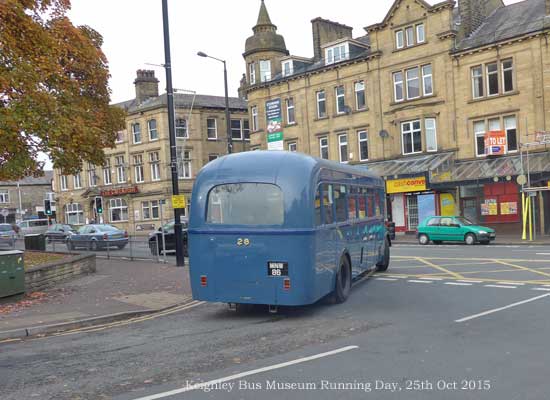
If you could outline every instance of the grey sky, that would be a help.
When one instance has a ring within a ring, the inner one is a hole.
[[[203,51],[218,58],[227,59],[228,67],[230,96],[236,96],[239,82],[245,69],[242,55],[246,38],[250,36],[259,12],[260,0],[205,0],[199,1],[169,0],[173,79],[175,88],[193,90],[202,94],[223,95],[223,71],[221,63],[196,56],[197,51]],[[112,102],[120,102],[134,98],[134,81],[136,69],[154,69],[160,81],[159,91],[165,91],[164,70],[160,67],[148,66],[147,63],[162,64],[164,59],[161,0],[72,0],[72,8],[69,15],[75,25],[90,25],[104,36],[103,50],[109,61],[111,77]],[[290,0],[265,0],[271,19],[285,39],[287,47],[292,55],[311,57],[313,53],[310,21],[314,18],[321,17],[352,26],[354,37],[364,35],[363,27],[381,21],[394,0],[340,0],[336,2],[327,0],[308,1]],[[507,5],[519,0],[505,0]],[[45,169],[52,168],[49,162]]]
[[[216,61],[197,57],[196,52],[200,50],[228,61],[230,95],[235,97],[241,76],[245,69],[242,55],[246,38],[252,34],[252,27],[256,22],[261,0],[205,0],[199,1],[169,0],[170,25],[174,87],[193,90],[203,94],[223,95],[223,78],[222,65]],[[105,41],[103,49],[110,63],[112,97],[113,103],[134,98],[133,79],[138,68],[153,68],[161,81],[160,90],[165,88],[164,72],[163,68],[147,66],[146,63],[162,64],[164,60],[161,5],[161,0],[72,0],[71,18],[75,24],[87,24],[101,33]],[[364,35],[363,27],[381,21],[394,0],[345,0],[333,1],[265,0],[272,22],[278,26],[278,32],[285,37],[287,47],[292,55],[312,57],[311,18],[322,17],[354,27],[354,36]],[[518,1],[508,0],[507,4]]]

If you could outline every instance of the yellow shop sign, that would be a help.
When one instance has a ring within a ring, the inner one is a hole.
[[[387,192],[388,194],[397,193],[403,193],[410,192],[423,191],[427,190],[426,183],[426,178],[423,176],[419,177],[405,178],[404,179],[388,180],[386,182]]]

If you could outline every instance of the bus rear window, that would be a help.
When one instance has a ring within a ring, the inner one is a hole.
[[[241,183],[237,184],[227,184],[214,187],[210,192],[208,198],[207,219],[207,223],[215,224],[236,225],[282,225],[284,221],[284,213],[283,194],[280,188],[272,184],[250,183]]]

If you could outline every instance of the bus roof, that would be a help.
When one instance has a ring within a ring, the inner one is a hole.
[[[201,172],[202,179],[222,179],[225,177],[238,176],[234,173],[238,171],[239,180],[248,180],[253,181],[261,177],[265,180],[272,180],[274,183],[280,175],[294,174],[299,173],[305,178],[311,176],[321,169],[325,169],[343,173],[357,175],[376,179],[380,179],[380,184],[382,184],[381,178],[377,175],[367,170],[367,166],[352,166],[332,161],[317,158],[302,153],[283,151],[250,151],[248,152],[236,153],[229,156],[222,157],[206,165]]]

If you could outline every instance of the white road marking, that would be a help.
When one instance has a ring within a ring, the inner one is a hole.
[[[439,281],[443,281],[445,279],[441,278],[420,278],[418,279],[425,280]]]
[[[491,284],[487,285],[483,285],[486,287],[497,288],[506,288],[508,289],[517,288],[516,286],[512,286],[496,285]]]
[[[525,283],[517,282],[496,282],[500,285],[517,285],[521,286],[525,285]]]
[[[550,292],[546,294],[542,295],[511,304],[503,307],[497,308],[473,315],[456,320],[455,322],[459,323],[468,321],[477,318],[491,314],[511,308],[531,302],[550,296]]]
[[[483,283],[483,281],[477,280],[457,280],[457,282],[466,283]]]
[[[404,279],[408,277],[405,276],[388,276],[389,278]]]
[[[198,384],[192,385],[169,391],[135,399],[136,400],[154,400],[176,395],[182,393],[188,392],[218,385],[222,383],[265,372],[283,368],[293,365],[302,363],[314,360],[333,355],[351,350],[358,349],[358,346],[349,346],[323,353],[273,365],[240,373]]]
[[[536,255],[539,255],[550,256],[550,253],[536,253]]]
[[[432,281],[424,280],[408,280],[408,282],[413,283],[433,283]]]
[[[472,286],[472,284],[471,283],[457,282],[447,282],[443,284],[447,285],[464,286]]]
[[[550,291],[550,288],[534,288],[531,290],[540,291]]]
[[[388,281],[396,281],[399,279],[393,278],[375,278],[375,280]]]

